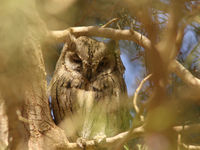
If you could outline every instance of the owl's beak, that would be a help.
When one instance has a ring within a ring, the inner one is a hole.
[[[88,68],[85,73],[85,76],[88,81],[90,81],[92,77],[92,69],[90,68]]]
[[[89,64],[83,64],[83,76],[84,76],[86,80],[91,81],[91,80],[93,76],[93,71],[95,71],[91,68],[94,68]]]
[[[84,67],[83,70],[83,76],[84,76],[86,80],[90,81],[92,78],[92,68],[91,68],[87,66],[88,67]]]

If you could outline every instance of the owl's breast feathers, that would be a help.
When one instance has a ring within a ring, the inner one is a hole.
[[[56,123],[58,123],[62,120],[63,120],[66,115],[70,116],[74,113],[85,104],[85,105],[94,106],[91,104],[93,104],[99,101],[108,101],[107,104],[112,98],[112,102],[117,102],[122,97],[127,94],[126,93],[126,87],[124,81],[120,79],[119,75],[116,74],[108,75],[103,76],[92,82],[85,81],[84,79],[77,75],[73,76],[68,72],[60,71],[64,74],[59,76],[52,86],[51,90],[52,104],[54,114]]]
[[[57,63],[53,78],[51,82],[50,90],[51,92],[51,104],[53,112],[55,123],[58,124],[63,120],[73,120],[79,116],[78,118],[80,126],[76,128],[81,131],[81,125],[83,125],[84,131],[81,136],[87,136],[96,135],[88,128],[97,128],[104,132],[105,128],[105,124],[101,124],[101,122],[106,122],[110,125],[108,128],[112,130],[116,126],[120,125],[119,121],[122,122],[122,120],[118,119],[120,109],[120,105],[124,103],[126,98],[126,86],[123,78],[124,68],[120,58],[120,55],[116,53],[108,46],[105,43],[96,41],[92,39],[85,37],[81,37],[76,40],[73,36],[69,45],[66,44],[63,49],[60,57]],[[98,122],[95,127],[93,127],[94,123],[100,121],[101,127],[100,129]],[[80,123],[82,119],[82,124]],[[115,120],[113,122],[110,120]]]

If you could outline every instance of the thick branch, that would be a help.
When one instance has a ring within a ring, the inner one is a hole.
[[[186,83],[191,87],[200,89],[200,79],[199,79],[195,77],[182,65],[178,62],[176,61],[172,61],[170,64],[170,70],[175,73],[176,73],[177,77],[178,76]]]
[[[136,31],[128,30],[120,30],[109,28],[102,28],[94,26],[90,26],[88,27],[73,27],[65,30],[57,31],[51,31],[50,34],[51,37],[54,38],[59,41],[64,41],[67,35],[70,33],[74,34],[76,36],[84,36],[82,35],[89,36],[95,36],[102,37],[111,38],[115,40],[129,40],[135,42],[140,45],[146,49],[150,49],[151,47],[151,42],[148,38]],[[174,72],[175,73],[189,86],[194,88],[195,89],[199,89],[200,87],[200,80],[192,75],[189,71],[182,66],[178,61],[175,60],[170,62],[169,68],[168,68],[170,72]]]
[[[52,31],[50,32],[50,36],[51,36],[59,41],[64,41],[67,35],[70,33],[74,34],[76,36],[95,36],[109,38],[116,40],[128,40],[133,41],[139,44],[145,48],[150,48],[151,44],[150,40],[141,34],[135,31],[125,30],[121,30],[109,28],[102,28],[94,26],[90,26],[86,27],[75,27],[69,28],[65,30],[56,31]]]

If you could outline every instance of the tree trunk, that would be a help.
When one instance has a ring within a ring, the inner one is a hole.
[[[5,16],[0,16],[3,21],[0,25],[2,30],[1,29],[0,57],[3,61],[0,65],[0,90],[2,94],[0,101],[0,143],[2,148],[7,147],[11,149],[31,149],[35,150],[42,149],[54,149],[54,143],[61,143],[67,141],[63,131],[54,124],[51,116],[47,92],[46,73],[43,58],[41,47],[43,40],[47,34],[47,30],[45,25],[40,19],[35,8],[34,2],[27,2],[16,4],[16,9],[9,9],[9,7],[13,5],[11,0],[10,2],[4,2],[0,9],[4,9]]]

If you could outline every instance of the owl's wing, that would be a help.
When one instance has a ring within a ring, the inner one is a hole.
[[[51,104],[53,112],[54,118],[56,124],[60,123],[64,118],[66,115],[68,116],[72,115],[73,109],[72,99],[71,95],[72,89],[66,87],[68,82],[66,77],[64,76],[60,76],[54,83],[52,86],[51,91]]]

